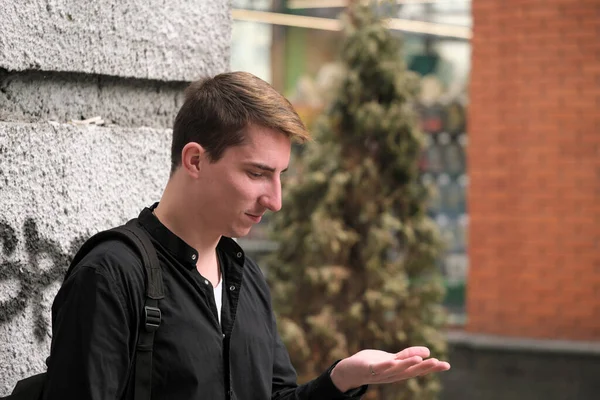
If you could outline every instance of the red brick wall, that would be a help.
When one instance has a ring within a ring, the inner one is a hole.
[[[526,337],[583,340],[600,340],[600,0],[472,0],[474,27],[470,95],[468,164],[470,180],[468,203],[470,217],[469,270],[467,302],[467,330],[471,332]]]

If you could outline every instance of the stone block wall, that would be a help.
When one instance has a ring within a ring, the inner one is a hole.
[[[142,208],[158,200],[168,178],[171,125],[182,100],[182,92],[190,81],[228,70],[231,27],[230,4],[225,1],[115,1],[35,0],[29,1],[5,0],[0,3],[0,171],[0,396],[8,394],[18,379],[43,370],[50,343],[50,307],[72,254],[82,240],[99,230],[120,224],[137,215]],[[85,125],[79,121],[98,117]]]

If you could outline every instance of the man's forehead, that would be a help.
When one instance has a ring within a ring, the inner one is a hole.
[[[291,149],[291,141],[285,134],[269,130],[268,131],[258,132],[247,134],[242,142],[237,146],[241,152],[250,152],[252,153],[261,151],[266,152],[273,152],[271,151],[283,152]]]
[[[242,143],[248,145],[262,145],[268,143],[292,142],[283,132],[273,129],[265,127],[253,125],[250,125],[246,130],[244,135],[244,139]]]
[[[234,162],[245,164],[249,166],[255,166],[262,169],[273,170],[284,170],[288,167],[290,156],[291,146],[282,146],[281,144],[275,145],[276,144],[262,146],[257,143],[244,143],[228,149],[229,155]]]

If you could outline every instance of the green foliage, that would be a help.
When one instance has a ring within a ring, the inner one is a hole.
[[[314,131],[315,141],[309,144],[295,166],[299,172],[286,183],[284,194],[285,208],[274,219],[273,235],[282,245],[267,261],[270,281],[281,333],[302,381],[314,378],[334,362],[366,347],[395,352],[414,345],[428,345],[434,357],[444,358],[446,349],[441,330],[445,319],[441,304],[444,293],[443,284],[435,263],[440,251],[440,241],[436,225],[424,214],[428,193],[419,180],[418,162],[424,145],[424,136],[418,129],[412,102],[418,89],[418,79],[407,71],[401,57],[401,45],[369,7],[355,6],[344,17],[346,34],[341,56],[345,70],[333,101],[317,122]],[[368,398],[391,399],[434,399],[440,387],[437,376],[426,376],[389,387],[372,387]]]

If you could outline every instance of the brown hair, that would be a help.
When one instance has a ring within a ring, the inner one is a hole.
[[[247,72],[231,72],[221,74],[194,82],[186,89],[184,103],[179,111],[174,123],[171,153],[171,174],[181,163],[181,153],[185,145],[190,142],[197,142],[205,148],[212,163],[220,159],[227,148],[242,144],[245,138],[245,128],[251,124],[277,130],[293,140],[304,142],[311,138],[300,118],[289,101],[263,80]]]

